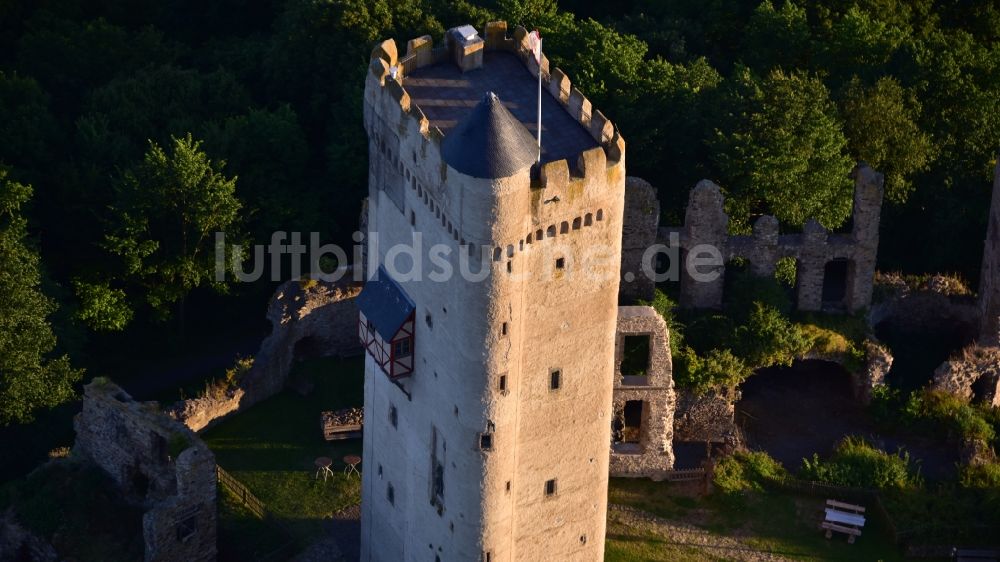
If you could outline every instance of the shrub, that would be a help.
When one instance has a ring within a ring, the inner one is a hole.
[[[777,309],[759,302],[754,302],[748,321],[737,329],[736,334],[738,355],[743,358],[748,365],[755,369],[776,365],[790,365],[795,358],[805,353],[809,347],[809,342],[798,326],[793,324]]]
[[[729,494],[744,491],[762,491],[767,481],[785,479],[788,475],[787,470],[777,461],[764,452],[738,452],[719,461],[715,468],[713,476],[713,483],[721,492]]]
[[[851,372],[855,372],[864,366],[865,351],[857,346],[841,333],[812,324],[796,324],[808,343],[808,349],[813,353],[826,357],[839,358],[844,368]]]
[[[889,454],[873,446],[861,437],[849,436],[839,443],[830,459],[821,461],[815,453],[812,460],[804,458],[801,473],[802,478],[838,485],[865,488],[892,489],[905,489],[918,485],[919,480],[910,470],[909,453]]]
[[[752,370],[739,358],[734,355],[727,349],[712,349],[703,357],[698,356],[691,347],[685,346],[674,360],[674,382],[679,386],[693,390],[697,394],[703,394],[707,391],[714,388],[733,388],[741,383],[752,374]]]
[[[905,405],[903,414],[905,422],[917,429],[951,438],[957,437],[963,440],[980,440],[988,442],[992,441],[996,435],[994,427],[981,411],[961,398],[945,391],[926,389],[911,394]]]

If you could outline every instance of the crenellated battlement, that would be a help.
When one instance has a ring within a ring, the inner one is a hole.
[[[542,86],[597,144],[596,148],[581,151],[575,158],[561,158],[543,163],[534,175],[533,187],[547,189],[565,189],[576,179],[607,170],[623,162],[625,149],[624,140],[614,126],[572,83],[569,77],[559,68],[550,69],[549,59],[543,55],[541,63],[537,63],[530,49],[527,30],[522,25],[514,29],[513,36],[508,36],[506,21],[486,23],[483,44],[486,51],[500,51],[515,54],[533,78],[542,73]],[[407,77],[419,69],[446,62],[454,56],[459,67],[466,70],[460,59],[463,55],[455,52],[455,39],[448,33],[443,44],[435,47],[432,38],[426,35],[407,41],[406,54],[400,58],[394,39],[384,40],[373,49],[369,67],[371,77],[384,95],[388,94],[397,110],[397,115],[381,115],[385,119],[397,117],[396,127],[401,131],[412,128],[420,133],[426,143],[433,144],[434,152],[439,153],[444,133],[429,120],[407,91]]]

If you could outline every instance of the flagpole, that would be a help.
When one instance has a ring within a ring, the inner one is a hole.
[[[538,70],[538,94],[537,117],[537,129],[538,151],[537,161],[540,165],[541,157],[541,139],[542,129],[541,116],[542,94],[542,69],[541,65],[542,55],[542,40],[539,33],[538,40],[538,54],[537,58]]]

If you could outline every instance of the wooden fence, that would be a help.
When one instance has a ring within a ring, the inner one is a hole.
[[[216,466],[218,482],[230,492],[246,507],[259,518],[263,519],[267,517],[267,512],[265,504],[253,494],[250,491],[246,486],[227,472],[220,466]]]
[[[676,482],[698,480],[704,479],[706,473],[704,468],[694,468],[690,469],[676,469],[665,472],[665,480],[672,482]]]

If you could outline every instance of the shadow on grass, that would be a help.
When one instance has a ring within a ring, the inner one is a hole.
[[[218,464],[249,488],[267,507],[268,511],[286,527],[303,547],[323,532],[322,521],[341,509],[360,503],[360,478],[344,476],[342,459],[345,455],[362,453],[359,439],[331,442],[324,441],[320,425],[320,411],[363,405],[363,358],[345,359],[319,359],[302,362],[295,366],[292,376],[305,377],[315,385],[306,397],[288,389],[219,424],[201,435],[215,454]],[[316,480],[314,460],[320,456],[334,459],[333,474],[326,480]]]

